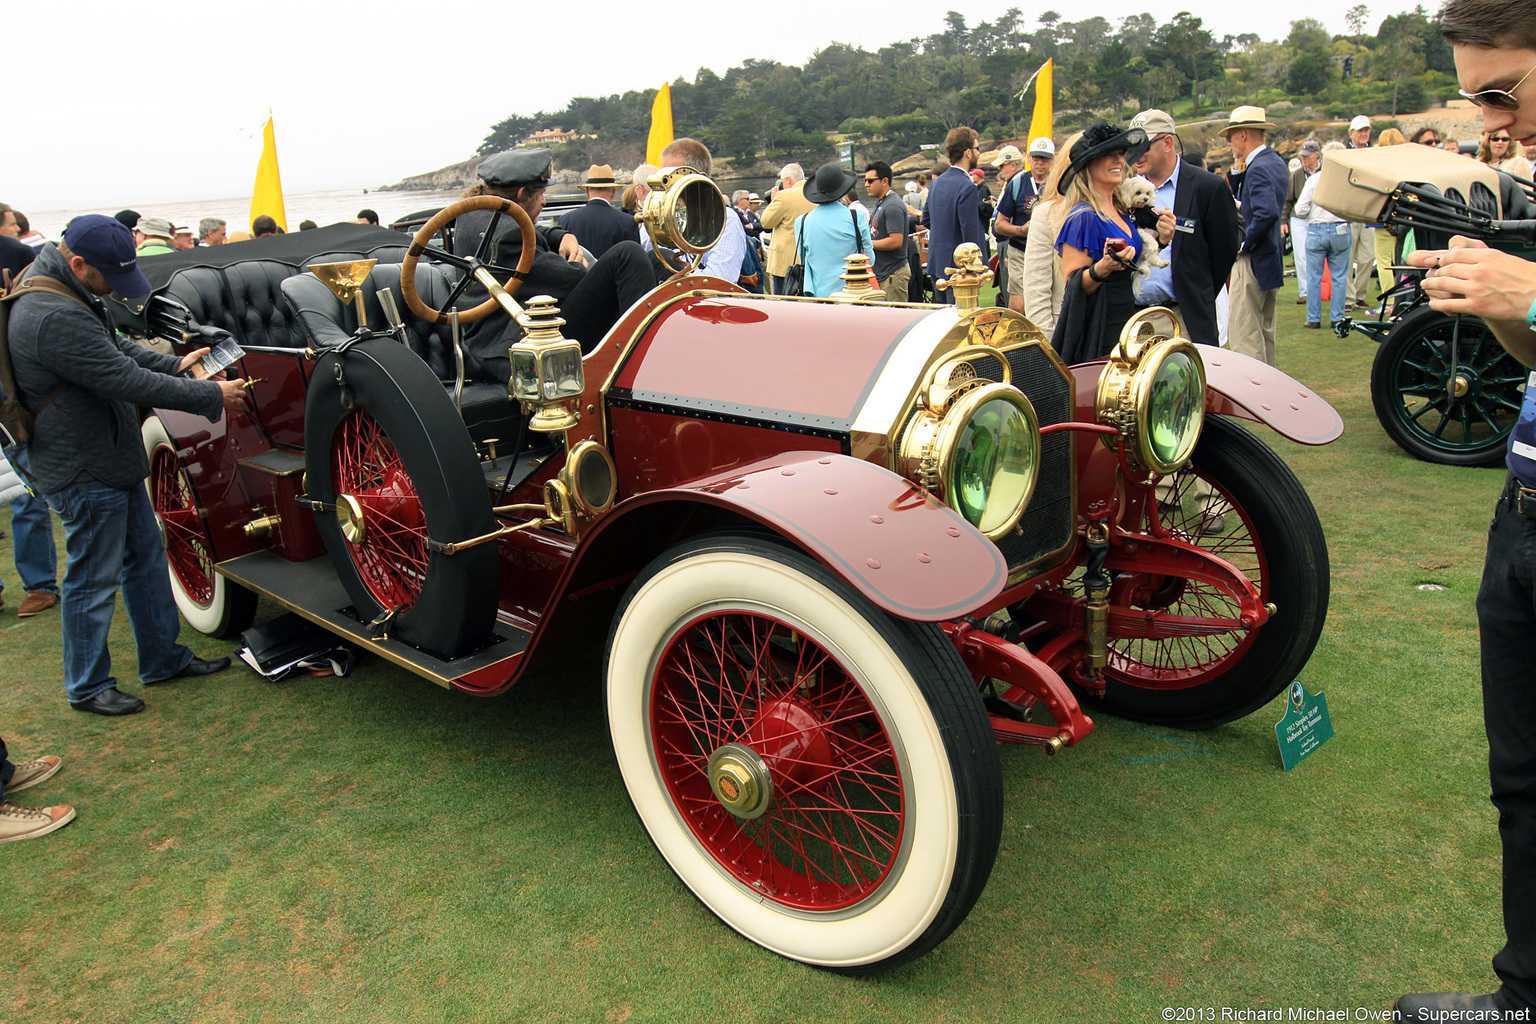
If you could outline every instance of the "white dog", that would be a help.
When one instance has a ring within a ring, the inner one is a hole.
[[[1156,228],[1157,218],[1152,206],[1157,188],[1145,176],[1135,175],[1124,180],[1116,189],[1116,197],[1130,212],[1130,219],[1136,226],[1142,238],[1142,251],[1135,267],[1137,292],[1152,268],[1168,267],[1169,261],[1159,257],[1160,245]]]

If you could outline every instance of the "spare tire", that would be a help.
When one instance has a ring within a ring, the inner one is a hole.
[[[489,642],[496,618],[499,577],[497,546],[490,542],[449,555],[429,549],[428,540],[447,543],[483,536],[496,528],[489,491],[468,432],[439,381],[418,356],[392,339],[359,342],[340,354],[322,354],[310,381],[306,405],[306,465],[308,494],[312,500],[343,504],[358,512],[345,536],[338,513],[316,512],[317,525],[333,563],[361,621],[373,621],[389,615],[388,634],[436,656],[452,660]]]

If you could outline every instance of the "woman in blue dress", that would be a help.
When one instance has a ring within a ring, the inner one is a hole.
[[[1069,363],[1105,356],[1119,339],[1121,329],[1137,308],[1130,271],[1141,255],[1142,238],[1115,194],[1118,187],[1131,173],[1128,166],[1145,152],[1149,143],[1146,133],[1139,128],[1124,129],[1100,120],[1088,128],[1067,155],[1070,163],[1060,183],[1062,217],[1056,234],[1056,247],[1066,281],[1062,308],[1053,342]],[[1159,239],[1164,246],[1173,237],[1172,211],[1165,211],[1159,218]]]

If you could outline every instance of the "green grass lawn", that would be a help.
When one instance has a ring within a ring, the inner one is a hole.
[[[73,713],[62,698],[57,614],[23,622],[0,612],[0,731],[17,757],[59,753],[66,769],[20,801],[74,803],[80,818],[50,838],[0,847],[0,931],[7,939],[0,1022],[587,1021],[812,1022],[1161,1021],[1163,1006],[1384,1009],[1402,990],[1490,988],[1489,959],[1500,943],[1498,847],[1486,773],[1473,605],[1488,518],[1503,472],[1435,467],[1406,457],[1380,431],[1368,401],[1371,341],[1304,330],[1291,282],[1281,294],[1280,364],[1342,411],[1346,436],[1326,448],[1304,449],[1265,432],[1314,497],[1330,543],[1334,592],[1325,634],[1302,679],[1327,695],[1337,736],[1291,773],[1281,772],[1273,728],[1284,701],[1210,733],[1182,734],[1100,716],[1096,735],[1054,759],[1031,747],[1002,749],[1007,808],[1001,851],[986,893],[952,938],[920,961],[871,981],[824,974],[769,954],[722,927],[671,875],[632,816],[609,747],[595,661],[577,662],[489,701],[453,694],[372,658],[347,679],[265,683],[244,669],[146,691],[137,685],[125,617],[118,612],[113,642],[124,687],[148,698],[148,712],[121,721]],[[231,650],[187,630],[183,638],[204,656]],[[8,540],[0,543],[0,567],[19,602]]]

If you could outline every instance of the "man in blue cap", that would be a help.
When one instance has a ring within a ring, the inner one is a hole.
[[[229,665],[229,658],[204,660],[177,642],[180,624],[170,587],[161,535],[143,483],[150,469],[140,438],[138,406],[172,408],[215,419],[243,402],[244,381],[194,380],[179,374],[208,351],[202,348],[183,357],[158,353],[118,335],[101,297],[113,292],[129,297],[148,295],[151,286],[137,267],[132,233],[114,218],[91,214],[71,220],[60,243],[46,245],[21,280],[10,313],[8,335],[19,397],[36,413],[36,424],[28,455],[38,489],[65,523],[67,562],[61,597],[65,689],[72,708],[101,715],[124,715],[143,710],[143,700],[117,690],[107,643],[116,591],[121,586],[137,650],[140,680],[147,685],[219,671]]]

